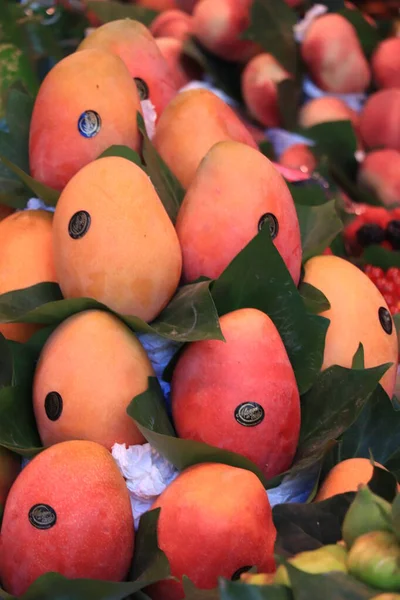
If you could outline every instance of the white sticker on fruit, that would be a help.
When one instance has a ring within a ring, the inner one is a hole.
[[[307,11],[303,19],[298,22],[293,28],[295,36],[296,42],[302,42],[308,29],[315,19],[326,13],[328,9],[325,5],[321,4],[316,4]]]
[[[148,444],[131,446],[127,448],[125,444],[115,444],[112,448],[112,454],[125,480],[130,496],[133,515],[136,530],[138,528],[140,519],[143,513],[150,509],[155,500],[178,475],[177,469],[159,454]]]
[[[145,123],[147,133],[150,140],[152,140],[154,136],[155,132],[155,127],[157,116],[156,110],[150,99],[144,99],[146,100],[141,100],[141,104],[143,116]]]

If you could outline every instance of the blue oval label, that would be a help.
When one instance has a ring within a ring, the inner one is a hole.
[[[95,111],[91,110],[88,110],[80,115],[78,122],[78,130],[81,135],[86,138],[91,138],[97,135],[101,128],[101,119],[99,114]]]

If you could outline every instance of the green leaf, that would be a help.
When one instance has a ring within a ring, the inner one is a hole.
[[[360,341],[360,343],[356,352],[353,358],[352,365],[352,369],[357,369],[361,370],[365,369],[364,352],[364,348],[362,343]]]
[[[37,79],[26,56],[21,49],[13,44],[5,43],[0,43],[0,118],[4,118],[6,111],[6,99],[9,94],[9,89],[18,82],[22,82],[26,86],[28,90],[35,94],[37,90],[38,84]]]
[[[23,322],[50,325],[58,324],[67,318],[79,312],[92,309],[105,310],[119,317],[134,331],[141,332],[154,333],[166,338],[180,342],[195,341],[207,339],[223,339],[215,306],[209,290],[210,281],[204,281],[181,287],[169,304],[151,325],[134,316],[122,316],[110,310],[107,306],[90,298],[63,299],[58,284],[48,283],[37,284],[28,288],[7,293],[0,296],[0,322]]]
[[[308,312],[312,313],[317,315],[330,309],[330,304],[328,300],[324,294],[318,289],[312,285],[302,281],[299,287],[299,292],[304,302]]]
[[[175,176],[168,167],[156,150],[148,137],[142,115],[138,112],[137,117],[138,127],[143,137],[142,154],[148,174],[172,222],[175,223],[177,215],[185,193],[181,185]]]
[[[95,14],[98,19],[103,23],[121,19],[129,18],[140,22],[147,26],[149,26],[158,14],[157,11],[144,7],[130,4],[125,4],[115,1],[105,1],[100,3],[94,0],[89,0],[87,7],[90,12]]]
[[[277,94],[279,111],[283,128],[289,131],[295,130],[297,122],[298,109],[300,105],[300,90],[295,80],[287,78],[277,84]]]
[[[141,581],[144,579],[148,582],[155,582],[170,578],[170,566],[167,558],[164,552],[158,547],[157,534],[157,527],[159,516],[161,509],[158,508],[144,513],[140,519],[139,528],[135,536],[135,552],[130,575],[131,581]]]
[[[0,445],[13,451],[20,455],[30,457],[35,455],[43,449],[39,437],[33,412],[31,393],[29,394],[24,386],[17,386],[13,387],[3,387],[0,391]]]
[[[13,377],[13,357],[10,345],[0,332],[0,389],[11,385]]]
[[[182,580],[183,587],[184,591],[184,600],[219,600],[220,598],[218,588],[210,589],[198,589],[195,585],[187,576],[183,575]]]
[[[192,465],[205,462],[217,462],[249,470],[256,474],[265,486],[266,481],[263,475],[256,465],[246,458],[235,453],[223,450],[200,442],[174,437],[173,429],[167,416],[162,391],[156,378],[150,376],[148,389],[133,399],[127,410],[128,414],[133,418],[142,434],[151,445],[180,471]]]
[[[316,206],[325,204],[329,199],[327,196],[326,191],[319,185],[318,180],[309,180],[299,183],[286,182],[296,205]]]
[[[374,51],[381,40],[381,36],[377,27],[369,23],[361,11],[357,9],[342,8],[339,14],[347,19],[355,29],[364,53],[369,61]]]
[[[312,385],[319,372],[322,365],[326,332],[329,324],[327,319],[307,312],[304,302],[293,281],[282,258],[272,242],[268,228],[264,228],[253,239],[233,260],[217,280],[212,284],[211,293],[220,316],[229,312],[243,308],[255,308],[267,313],[277,328],[284,343],[295,374],[300,393],[307,391]]]
[[[272,511],[274,523],[277,530],[277,537],[274,551],[287,558],[300,552],[314,550],[324,545],[337,543],[342,537],[342,522],[355,496],[355,492],[337,495],[325,501],[308,504],[289,503],[274,506]]]
[[[316,206],[309,206],[301,204],[296,204],[296,209],[299,222],[302,242],[303,254],[303,262],[314,256],[321,254],[333,241],[343,229],[343,224],[336,211],[334,199],[332,201]]]
[[[250,12],[250,23],[248,27],[241,35],[241,39],[248,39],[260,45],[264,51],[273,55],[290,74],[295,75],[297,66],[297,51],[293,28],[297,21],[297,14],[286,4],[285,0],[254,0]]]
[[[341,435],[356,421],[367,401],[376,388],[380,380],[390,365],[386,364],[371,369],[359,370],[348,369],[335,365],[321,372],[312,388],[301,397],[302,409],[300,438],[297,453],[298,458],[315,452],[316,448],[322,446],[330,439],[336,439]]]
[[[2,161],[5,166],[18,176],[21,181],[39,198],[43,200],[48,206],[56,206],[60,193],[37,181],[27,174],[21,169],[10,161],[4,155],[0,154],[0,161]]]
[[[285,586],[277,585],[251,585],[237,582],[233,582],[225,579],[221,579],[219,584],[220,596],[220,600],[292,600],[292,595],[290,589]]]
[[[142,162],[138,153],[132,149],[127,146],[119,145],[113,145],[100,154],[98,158],[113,157],[121,157],[126,159],[134,163],[144,169]]]
[[[347,574],[339,572],[331,572],[320,575],[310,574],[295,568],[287,562],[286,566],[292,586],[294,600],[310,600],[310,598],[327,598],[330,600],[367,600],[378,595],[378,591],[368,587],[353,577]]]
[[[357,164],[354,156],[357,150],[357,138],[350,120],[345,120],[341,121],[336,121],[320,123],[309,128],[300,131],[301,134],[314,141],[316,145],[312,149],[320,153],[326,154],[330,158],[337,164],[343,167],[353,166]]]
[[[269,141],[268,140],[264,140],[259,143],[259,148],[260,152],[270,160],[275,162],[277,158],[275,153],[273,144]]]
[[[371,265],[382,268],[385,271],[392,267],[400,268],[400,252],[390,250],[382,246],[375,244],[366,247],[361,256],[361,262],[366,265]]]

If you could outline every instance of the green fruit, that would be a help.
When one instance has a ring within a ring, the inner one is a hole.
[[[395,535],[391,533],[383,531],[376,531],[367,533],[356,540],[353,545],[348,555],[347,564],[349,573],[363,582],[367,584],[382,590],[393,591],[400,591],[400,546]]]
[[[342,526],[342,531],[343,539],[349,549],[357,538],[369,532],[376,531],[392,531],[391,518],[391,504],[382,498],[376,495],[369,489],[367,485],[361,485],[355,498],[348,510]]]
[[[347,551],[343,546],[337,545],[327,545],[316,550],[303,552],[298,554],[287,561],[298,569],[311,574],[318,574],[336,571],[347,572],[347,567],[346,563],[347,555]],[[291,587],[290,580],[285,566],[281,565],[276,571],[274,579],[274,583],[284,585]]]

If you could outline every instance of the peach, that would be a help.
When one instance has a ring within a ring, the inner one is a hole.
[[[265,53],[257,55],[249,61],[242,73],[241,80],[241,87],[244,100],[250,115],[261,123],[266,127],[277,127],[281,124],[281,120],[278,103],[277,84],[291,76],[271,54]]]
[[[313,154],[308,145],[301,143],[297,143],[286,149],[281,155],[279,159],[279,164],[292,169],[298,169],[306,173],[311,173],[315,170],[317,163]]]
[[[358,177],[358,182],[360,186],[368,191],[371,191],[379,197],[386,207],[400,202],[400,152],[392,149],[383,149],[371,152],[367,155],[359,170]]]
[[[348,261],[333,255],[315,256],[305,263],[305,272],[304,281],[318,288],[327,298],[330,303],[330,309],[321,314],[331,320],[327,332],[322,369],[325,369],[333,365],[339,365],[346,368],[351,368],[354,355],[362,342],[364,349],[365,368],[371,368],[387,363],[393,363],[380,382],[388,395],[392,397],[395,384],[398,359],[398,344],[396,331],[386,301],[378,289],[364,272]]]
[[[146,352],[134,334],[116,317],[104,311],[90,310],[78,313],[67,319],[51,334],[42,350],[36,367],[33,384],[33,407],[42,443],[46,446],[73,439],[84,439],[102,444],[110,450],[115,443],[130,445],[141,444],[146,441],[126,411],[132,399],[147,390],[149,377],[155,375]]]
[[[170,71],[175,80],[176,87],[180,88],[188,84],[193,80],[202,78],[202,70],[198,63],[183,52],[184,41],[171,37],[160,37],[156,39],[157,45],[169,66]]]
[[[193,26],[194,34],[204,47],[219,57],[229,61],[239,61],[245,63],[259,51],[259,47],[252,41],[240,39],[241,33],[245,31],[250,21],[250,7],[253,0],[201,0],[195,6],[193,12]]]
[[[160,14],[152,23],[150,27],[150,31],[155,38],[164,37],[171,37],[180,40],[184,40],[189,37],[192,31],[192,24],[193,18],[185,12],[178,10],[167,10]]]
[[[386,89],[377,92],[368,99],[360,115],[360,131],[363,141],[367,147],[371,149],[384,148],[392,148],[400,151],[400,89]]]
[[[149,178],[141,168],[129,160],[118,157],[108,157],[97,160],[83,168],[69,183],[61,194],[55,212],[53,230],[53,244],[56,270],[63,294],[66,298],[89,297],[104,303],[114,311],[139,317],[151,322],[167,304],[175,292],[180,280],[182,259],[179,241],[173,225]]]
[[[18,455],[3,447],[0,447],[0,507],[4,507],[8,494],[14,482],[21,470],[21,460]]]
[[[243,144],[231,141],[226,141],[214,145],[203,160],[186,194],[178,215],[176,226],[183,254],[183,274],[186,281],[192,281],[202,276],[217,278],[234,258],[251,240],[264,225],[270,228],[274,242],[297,286],[300,277],[301,257],[301,244],[298,220],[292,197],[284,179],[271,162],[263,154]]]
[[[317,18],[310,26],[307,31],[301,47],[302,58],[306,64],[315,83],[322,89],[328,92],[347,94],[364,92],[370,84],[371,75],[368,63],[365,57],[355,29],[346,18],[338,14],[331,13]]]
[[[394,37],[385,40],[380,43],[373,55],[371,61],[373,77],[378,87],[383,88],[400,88],[400,37]]]
[[[57,444],[39,454],[25,467],[12,486],[6,502],[0,540],[0,570],[2,583],[9,593],[19,596],[41,575],[51,572],[57,572],[69,578],[91,578],[100,580],[121,581],[126,577],[132,557],[134,546],[134,527],[129,494],[124,480],[111,454],[104,448],[96,443],[78,440]]]
[[[181,473],[159,497],[152,508],[161,508],[158,524],[158,544],[169,560],[172,575],[180,579],[186,574],[199,589],[208,589],[216,587],[220,576],[230,579],[239,579],[241,573],[255,566],[262,572],[271,572],[275,570],[274,547],[276,536],[270,504],[265,489],[257,477],[250,471],[222,464],[208,463],[193,466]],[[181,600],[184,596],[181,583],[166,580],[145,590],[155,600]]]
[[[203,341],[190,344],[180,357],[173,375],[171,393],[173,418],[176,431],[179,437],[199,441],[243,455],[254,462],[269,479],[290,468],[297,447],[300,427],[300,399],[295,377],[284,345],[274,324],[266,314],[254,309],[241,309],[221,316],[220,323],[225,341]]]
[[[57,282],[52,247],[52,228],[53,216],[50,212],[43,210],[26,210],[13,213],[0,222],[0,294],[29,287],[44,282]],[[37,325],[26,323],[0,323],[0,333],[9,339],[20,342],[26,342],[38,329]]]
[[[61,191],[71,178],[84,166],[95,159],[112,144],[125,145],[137,150],[140,144],[140,135],[137,125],[137,113],[140,109],[140,102],[138,92],[129,72],[120,58],[102,50],[92,49],[71,54],[56,64],[47,75],[42,83],[35,101],[30,128],[29,155],[31,175],[40,182]]]
[[[158,117],[177,92],[177,88],[173,77],[166,62],[149,30],[142,24],[129,18],[109,22],[98,28],[83,40],[77,50],[98,49],[115,54],[124,62],[132,78],[136,81],[141,99],[150,99],[155,108]],[[132,116],[136,118],[136,113]]]
[[[227,140],[233,140],[241,142],[258,149],[256,142],[250,133],[227,104],[211,91],[204,89],[193,89],[179,94],[169,105],[161,116],[157,124],[153,143],[164,160],[185,188],[189,186],[201,161],[210,148],[217,142]]]
[[[356,132],[359,130],[359,116],[357,112],[351,108],[342,100],[338,98],[327,96],[313,99],[305,103],[300,110],[298,118],[299,125],[304,128],[308,128],[321,123],[346,120],[350,120]]]

